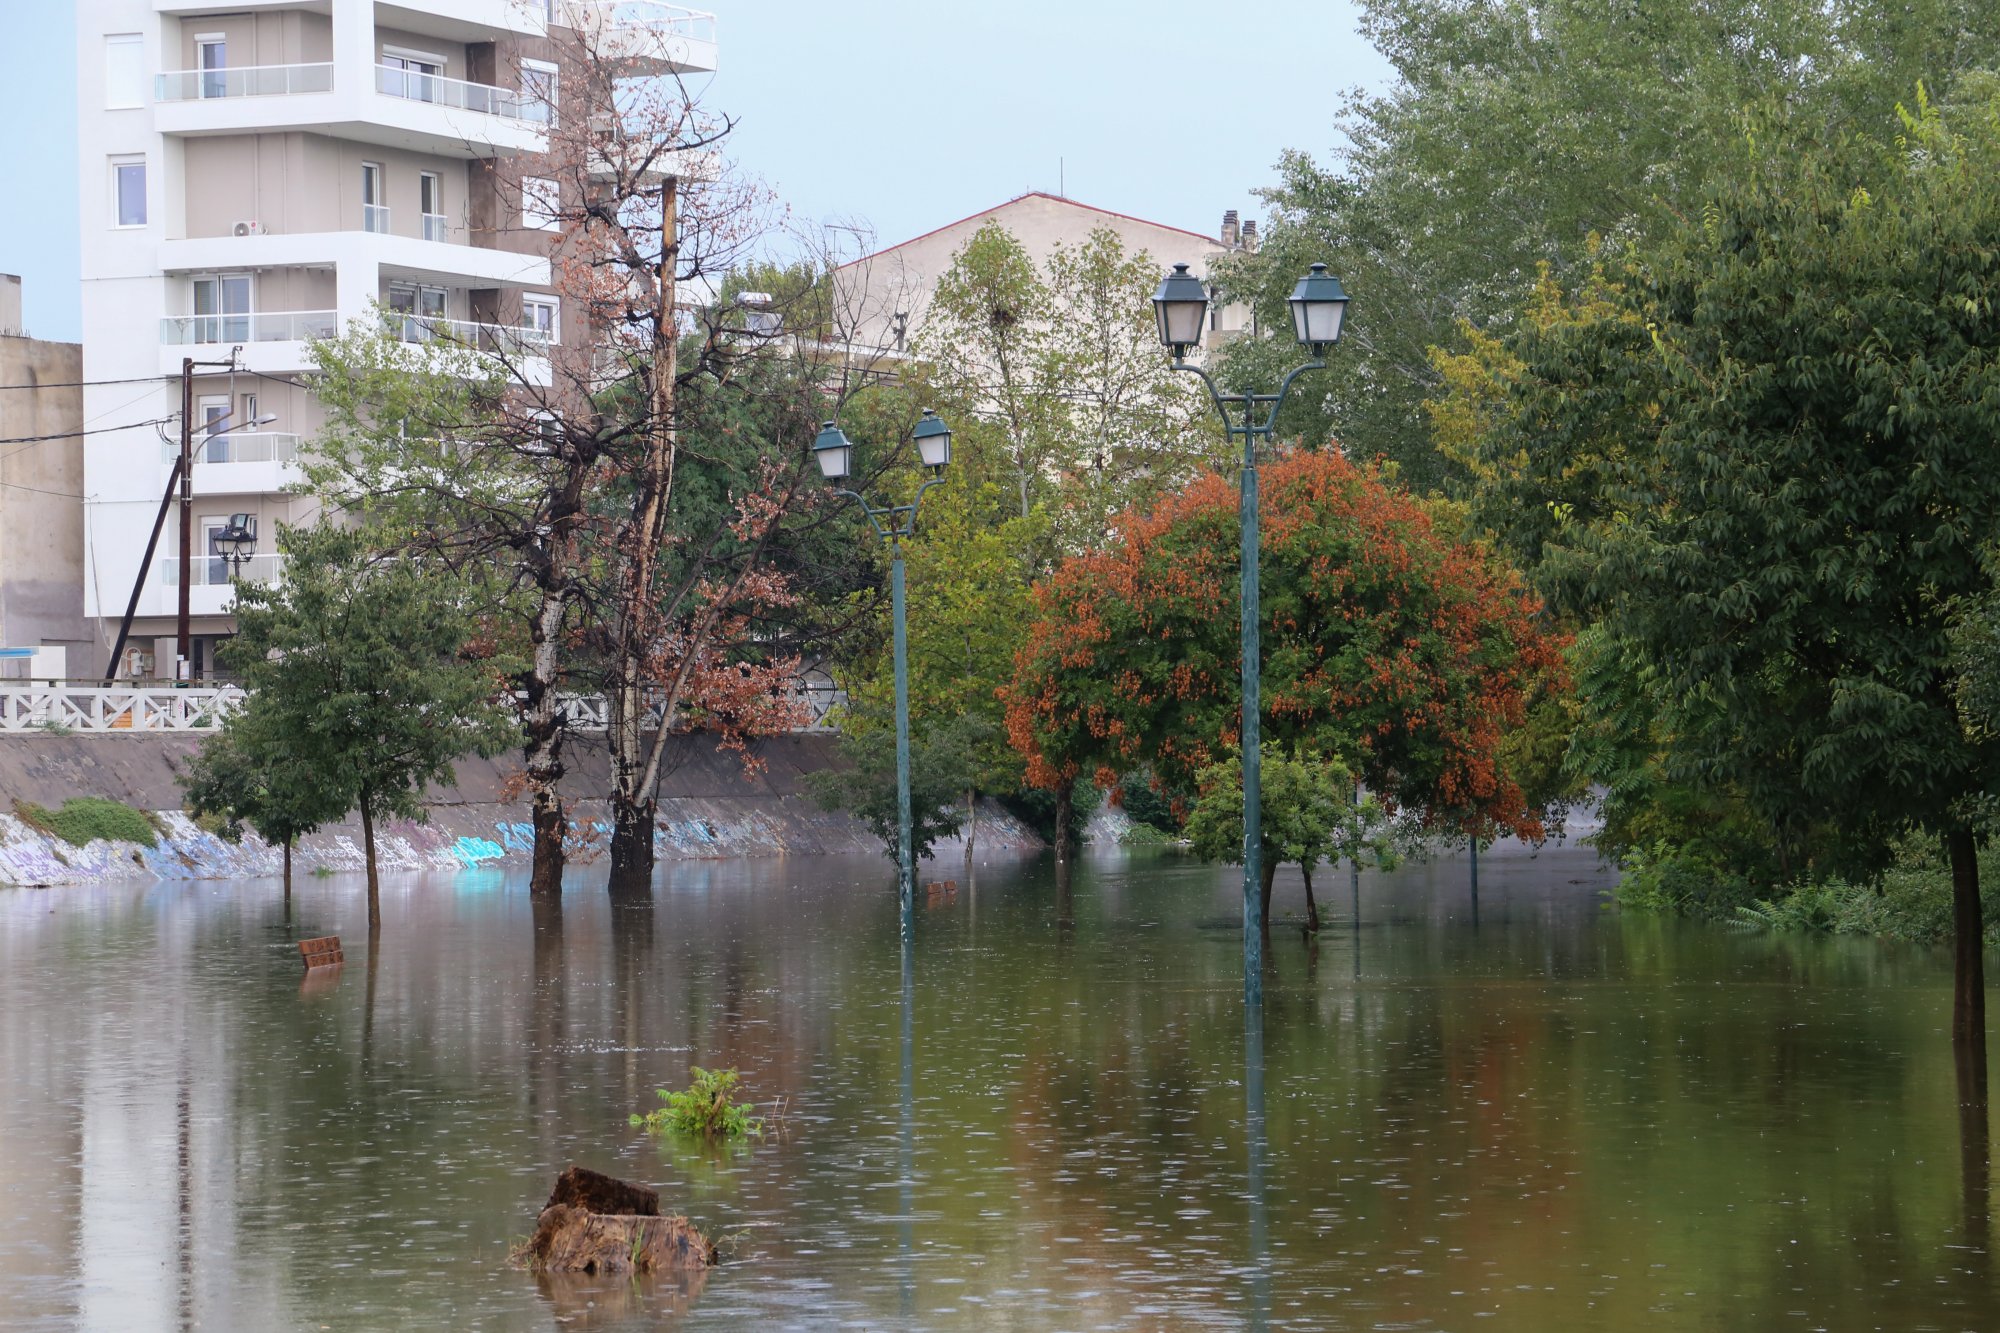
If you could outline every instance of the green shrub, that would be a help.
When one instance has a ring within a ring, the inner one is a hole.
[[[196,826],[206,833],[233,844],[241,844],[243,830],[240,822],[232,821],[226,816],[213,811],[203,811],[190,816]]]
[[[1738,907],[1734,918],[1742,925],[1781,931],[1813,931],[1892,938],[1926,944],[1949,942],[1953,935],[1953,897],[1950,870],[1933,839],[1912,836],[1897,842],[1891,864],[1875,882],[1857,882],[1840,879],[1794,884],[1777,897]],[[2000,858],[1981,857],[1981,882],[1988,940],[2000,941]]]
[[[647,1131],[713,1139],[731,1139],[763,1135],[763,1119],[750,1115],[748,1106],[734,1102],[731,1095],[739,1080],[737,1070],[710,1070],[692,1066],[693,1083],[687,1090],[677,1092],[662,1088],[656,1091],[664,1105],[645,1115],[632,1114],[630,1123]]]
[[[57,837],[80,848],[97,839],[134,842],[150,848],[157,845],[157,830],[146,814],[117,802],[95,797],[79,797],[65,801],[59,810],[51,811],[35,803],[23,801],[16,804],[15,813],[24,823]]]
[[[1755,903],[1755,890],[1748,879],[1687,848],[1675,847],[1662,840],[1648,848],[1628,850],[1622,858],[1624,875],[1613,893],[1618,906],[1629,910],[1674,913],[1709,919],[1733,919],[1739,909]]]

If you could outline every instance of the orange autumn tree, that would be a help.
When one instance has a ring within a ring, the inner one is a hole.
[[[1563,687],[1562,638],[1545,625],[1539,600],[1485,549],[1441,536],[1419,503],[1333,451],[1294,452],[1263,469],[1261,577],[1265,739],[1339,758],[1389,805],[1414,811],[1432,828],[1484,837],[1504,833],[1539,840],[1544,821],[1500,759],[1504,736],[1522,725],[1536,691]],[[1238,493],[1232,482],[1211,474],[1147,513],[1128,515],[1110,549],[1068,559],[1033,590],[1035,615],[1004,696],[1009,739],[1026,759],[1028,781],[1063,795],[1081,773],[1107,785],[1144,763],[1178,786],[1235,748],[1239,730]]]

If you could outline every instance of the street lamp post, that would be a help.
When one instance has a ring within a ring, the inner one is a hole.
[[[902,541],[914,534],[918,511],[925,493],[943,480],[942,474],[950,459],[951,431],[935,412],[926,408],[911,435],[921,462],[933,475],[920,486],[909,505],[875,507],[855,491],[842,488],[837,493],[859,504],[877,535],[890,546],[893,635],[893,657],[898,793],[898,876],[903,925],[907,933],[913,912],[915,883],[910,784],[910,745],[905,584]],[[844,481],[852,472],[853,446],[834,421],[827,421],[816,438],[812,449],[824,477],[830,481]]]
[[[1201,377],[1231,439],[1242,439],[1241,498],[1241,756],[1244,805],[1243,892],[1245,1004],[1261,1004],[1263,913],[1261,890],[1261,750],[1258,468],[1257,447],[1274,434],[1276,419],[1296,379],[1307,370],[1324,369],[1324,350],[1338,340],[1348,299],[1340,281],[1316,262],[1288,298],[1297,342],[1308,349],[1312,359],[1288,372],[1276,394],[1223,394],[1205,369],[1186,360],[1188,352],[1201,344],[1209,305],[1209,292],[1184,264],[1176,264],[1153,298],[1160,341],[1173,355],[1172,367]]]

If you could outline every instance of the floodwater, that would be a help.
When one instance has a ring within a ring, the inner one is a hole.
[[[92,1330],[704,1328],[2000,1329],[1985,1212],[1984,1160],[1968,1172],[1948,1041],[1949,958],[1930,951],[1622,917],[1602,905],[1609,874],[1574,848],[1484,855],[1475,903],[1462,857],[1362,878],[1357,922],[1345,871],[1320,876],[1327,926],[1314,950],[1283,920],[1274,928],[1261,1024],[1245,1021],[1234,874],[1160,854],[1086,858],[1063,926],[1047,861],[985,865],[951,897],[922,898],[907,956],[881,860],[782,859],[663,866],[651,907],[613,910],[598,880],[572,885],[559,914],[533,908],[518,877],[475,873],[389,880],[379,954],[370,956],[358,879],[303,879],[288,907],[270,880],[0,893],[0,1327]],[[648,1182],[724,1244],[725,1262],[701,1279],[548,1283],[507,1263],[558,1170],[572,1161]],[[651,1141],[626,1123],[695,1065],[739,1068],[752,1098],[783,1105],[763,1139],[736,1153]],[[341,933],[350,960],[331,984],[302,986],[296,939]],[[1302,905],[1291,873],[1280,880],[1280,913]]]

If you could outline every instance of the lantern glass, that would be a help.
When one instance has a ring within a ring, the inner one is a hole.
[[[1330,274],[1324,264],[1316,263],[1296,286],[1289,300],[1296,340],[1302,345],[1318,348],[1337,342],[1340,336],[1348,298],[1337,277]]]
[[[932,409],[926,408],[912,433],[922,465],[939,470],[949,464],[950,459],[951,431]]]
[[[852,444],[834,422],[825,422],[814,443],[813,452],[825,479],[835,481],[845,479],[851,472]]]
[[[1161,344],[1177,352],[1201,344],[1209,300],[1208,293],[1200,280],[1189,273],[1187,264],[1176,264],[1171,273],[1164,278],[1153,300]]]

